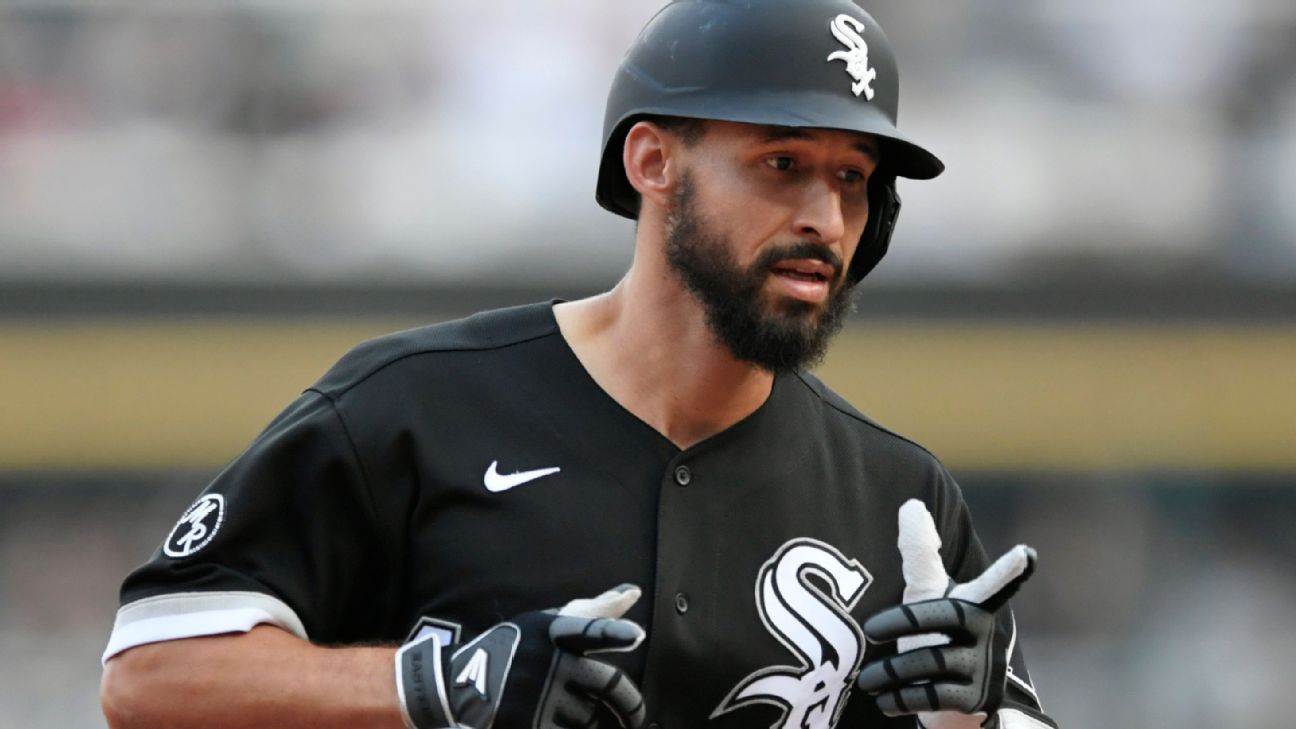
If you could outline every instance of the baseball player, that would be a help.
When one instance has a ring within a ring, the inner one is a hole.
[[[591,299],[524,306],[387,336],[358,346],[286,409],[197,497],[150,561],[128,576],[105,658],[103,704],[112,727],[339,727],[549,729],[576,727],[675,729],[1055,727],[1043,713],[1021,657],[1008,598],[1034,569],[1034,552],[1019,546],[991,564],[980,546],[959,489],[941,464],[921,447],[873,423],[808,373],[841,323],[853,287],[883,258],[899,208],[896,177],[933,178],[942,162],[895,128],[899,84],[894,53],[875,21],[850,0],[676,0],[649,23],[617,71],[608,103],[597,199],[609,211],[638,220],[632,265],[613,290]]]

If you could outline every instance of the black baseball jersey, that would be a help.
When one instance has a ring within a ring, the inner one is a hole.
[[[683,451],[622,407],[593,381],[562,337],[549,304],[536,304],[391,335],[359,345],[276,418],[240,457],[219,474],[183,517],[154,557],[128,577],[107,655],[146,642],[243,630],[267,621],[320,644],[399,643],[429,629],[460,643],[521,612],[552,607],[628,582],[643,588],[643,597],[627,616],[647,628],[647,640],[635,653],[607,656],[642,686],[650,723],[677,729],[775,727],[914,727],[913,718],[888,719],[851,686],[861,664],[887,648],[865,645],[859,626],[873,613],[901,602],[904,585],[897,543],[897,509],[910,497],[923,500],[935,518],[948,571],[960,582],[979,574],[987,563],[956,483],[928,451],[870,422],[808,373],[778,375],[767,402],[740,423]],[[1023,726],[1047,726],[1015,645],[1005,714]],[[1002,630],[1015,631],[1006,610]]]

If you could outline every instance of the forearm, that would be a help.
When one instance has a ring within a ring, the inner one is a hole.
[[[334,649],[315,646],[275,627],[259,626],[248,633],[171,641],[139,646],[111,659],[105,668],[101,690],[102,704],[111,729],[206,729],[235,729],[272,726],[284,729],[328,729],[332,727],[385,729],[404,729],[394,679],[394,648],[369,647]]]

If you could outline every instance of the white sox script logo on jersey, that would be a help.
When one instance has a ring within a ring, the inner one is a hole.
[[[873,579],[855,559],[848,560],[836,548],[814,539],[802,538],[785,543],[761,568],[756,585],[756,605],[767,629],[800,660],[800,666],[772,666],[755,672],[738,684],[713,713],[711,718],[752,703],[773,704],[785,710],[782,718],[770,729],[831,729],[839,718],[863,657],[863,634],[849,613]],[[830,589],[826,593],[819,585],[824,584]],[[823,582],[811,582],[811,575]]]
[[[840,60],[846,64],[846,71],[855,81],[851,89],[858,98],[862,92],[870,102],[876,93],[870,84],[876,79],[877,70],[869,67],[868,54],[868,47],[861,34],[865,28],[864,23],[847,14],[840,14],[832,21],[830,27],[832,34],[848,49],[830,54],[827,59],[829,62]]]

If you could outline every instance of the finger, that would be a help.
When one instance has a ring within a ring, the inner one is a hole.
[[[977,578],[967,583],[955,587],[950,596],[976,603],[981,605],[991,612],[997,611],[1020,587],[1033,573],[1037,557],[1036,552],[1028,546],[1018,545],[999,558]]]
[[[537,722],[537,726],[548,728],[552,726],[557,729],[585,729],[596,725],[598,703],[589,696],[568,691],[557,691],[549,695],[550,708],[543,721]]]
[[[949,597],[909,604],[903,604],[877,613],[865,622],[863,629],[870,642],[877,643],[890,642],[902,637],[935,632],[942,633],[957,641],[965,639],[984,627],[985,623],[993,620],[993,616],[978,605]]]
[[[626,583],[613,588],[596,597],[572,600],[557,611],[562,615],[591,618],[621,618],[637,601],[642,593],[638,586]]]
[[[615,651],[630,651],[637,647],[645,637],[643,629],[632,621],[621,619],[591,619],[559,615],[550,625],[549,634],[555,646],[564,651],[577,655],[594,652]]]
[[[878,695],[876,699],[878,707],[886,716],[893,717],[927,711],[937,710],[940,706],[939,696],[935,686],[930,684],[922,686],[911,686]]]
[[[941,541],[933,520],[925,505],[917,499],[911,499],[901,506],[898,514],[899,532],[897,543],[902,559],[902,571],[906,584],[903,602],[914,602],[944,596],[951,582],[939,554]]]
[[[895,691],[879,694],[876,699],[879,709],[885,714],[892,717],[921,712],[950,710],[970,714],[978,710],[983,695],[974,687],[951,683],[934,683],[917,686],[908,686]]]
[[[620,669],[597,660],[577,657],[566,676],[567,684],[573,691],[591,696],[607,707],[627,729],[637,729],[642,726],[646,715],[646,708],[640,690],[625,675]]]
[[[873,693],[896,690],[917,681],[934,682],[970,682],[975,674],[976,662],[975,653],[969,649],[954,647],[924,648],[887,657],[867,664],[859,674],[856,684],[861,690]]]

